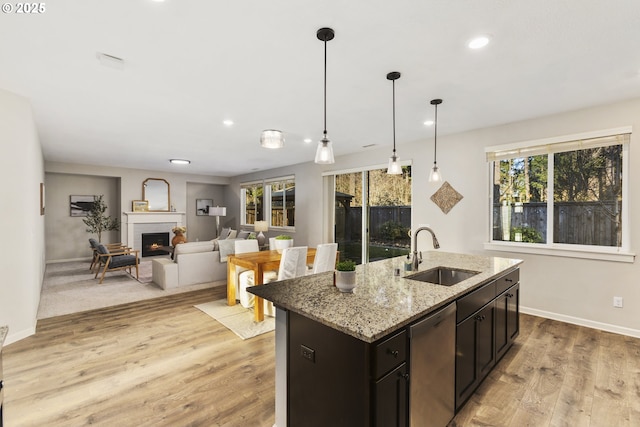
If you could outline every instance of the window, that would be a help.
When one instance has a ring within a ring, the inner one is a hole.
[[[491,243],[508,244],[512,249],[526,247],[558,250],[612,253],[625,251],[629,248],[626,208],[628,150],[631,128],[624,128],[581,135],[515,144],[510,146],[487,148],[487,158],[491,166]]]
[[[241,213],[242,221],[241,225],[254,225],[256,220],[263,220],[267,221],[269,227],[292,228],[295,224],[295,181],[294,177],[283,177],[274,179],[241,184]]]

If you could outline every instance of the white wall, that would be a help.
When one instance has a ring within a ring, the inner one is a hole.
[[[0,325],[9,325],[9,333],[5,345],[35,333],[36,319],[44,267],[45,250],[44,245],[44,216],[40,216],[40,183],[44,183],[43,157],[29,101],[24,98],[6,91],[0,90],[0,156],[3,160],[3,165],[0,169],[0,198],[3,207],[0,211],[0,221],[3,225],[3,244],[0,250]]]
[[[433,161],[433,139],[409,144],[399,143],[397,147],[401,160],[411,159],[413,164],[413,224],[429,224],[436,232],[443,251],[471,253],[525,259],[522,269],[521,303],[523,311],[571,322],[636,336],[640,336],[640,269],[638,262],[625,263],[502,252],[487,252],[483,247],[488,235],[488,176],[483,147],[631,125],[636,132],[640,132],[640,98],[628,101],[453,135],[439,136],[438,161],[445,179],[465,198],[446,215],[429,199],[439,186],[428,182],[428,173]],[[296,174],[296,244],[314,245],[321,242],[320,224],[322,220],[322,172],[385,164],[391,151],[391,141],[389,147],[338,157],[333,165],[321,166],[309,163],[237,177],[231,180],[227,197],[235,225],[239,223],[239,183],[259,179]],[[640,137],[632,134],[630,154],[630,196],[628,200],[631,220],[631,250],[635,251],[640,241],[640,228],[635,220],[640,213],[640,186],[636,185],[636,171],[640,169],[640,157],[636,145],[640,144]],[[431,250],[431,239],[422,235],[418,245],[420,250]],[[624,309],[612,308],[613,295],[624,297]],[[334,144],[339,144],[339,135],[334,135]]]

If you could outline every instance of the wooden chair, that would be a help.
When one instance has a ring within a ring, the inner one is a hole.
[[[90,265],[90,271],[93,271],[94,267],[99,265],[98,261],[99,259],[98,247],[100,243],[95,239],[89,238],[90,247],[92,251],[92,261]],[[104,244],[107,249],[112,250],[116,250],[126,248],[122,243],[112,243],[110,244]]]
[[[102,269],[102,274],[99,283],[102,284],[105,275],[107,271],[115,271],[127,269],[130,275],[132,275],[132,268],[135,267],[136,271],[136,280],[139,276],[139,259],[138,255],[139,251],[128,248],[119,248],[112,251],[108,249],[104,244],[98,244],[98,267],[94,278],[96,278]]]

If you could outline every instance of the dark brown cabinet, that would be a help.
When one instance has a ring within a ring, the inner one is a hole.
[[[512,345],[519,332],[519,270],[515,270],[475,290],[458,301],[458,313],[456,331],[456,410],[459,410],[498,361]]]
[[[408,426],[408,402],[409,382],[407,364],[403,362],[401,365],[374,383],[374,396],[375,426],[379,427],[396,426]]]

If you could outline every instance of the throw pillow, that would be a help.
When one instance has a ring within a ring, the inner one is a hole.
[[[221,231],[219,236],[218,239],[221,240],[227,239],[231,230],[231,228],[223,228]]]
[[[250,233],[249,231],[245,231],[243,230],[238,232],[237,237],[239,239],[246,239],[249,237]]]

